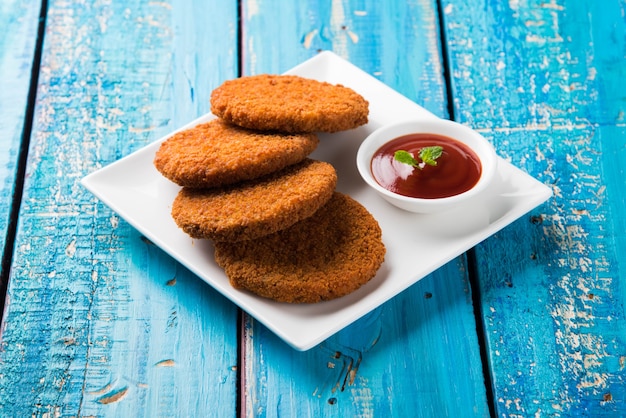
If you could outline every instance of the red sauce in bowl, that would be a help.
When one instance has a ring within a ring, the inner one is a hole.
[[[449,197],[460,194],[472,188],[479,180],[482,169],[479,157],[466,145],[451,138],[434,134],[424,134],[420,133],[402,136],[390,141],[381,147],[374,155],[371,162],[372,175],[379,184],[386,189],[398,194],[410,197],[430,199]],[[437,160],[437,166],[426,165],[422,170],[395,160],[394,153],[399,150],[406,150],[419,160],[420,149],[432,146],[443,146],[443,153]]]

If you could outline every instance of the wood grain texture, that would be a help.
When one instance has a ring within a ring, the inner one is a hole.
[[[488,412],[468,280],[464,258],[458,258],[386,304],[316,347],[304,353],[294,351],[253,319],[247,318],[244,337],[243,412],[245,416],[424,416],[454,416],[461,410],[477,416],[487,416]],[[243,2],[243,66],[245,74],[280,73],[322,50],[332,50],[438,115],[446,116],[445,87],[439,44],[435,2],[421,1],[416,3],[336,1],[323,3],[313,1],[297,2],[287,6],[285,2],[258,0]]]
[[[626,288],[624,278],[626,271],[626,174],[625,77],[626,3],[622,1],[584,2],[571,0],[502,2],[477,0],[465,2],[444,1],[446,35],[448,39],[456,110],[460,120],[480,130],[494,143],[499,153],[552,187],[555,196],[546,204],[479,246],[476,250],[485,326],[498,416],[576,416],[613,417],[626,415]]]
[[[470,416],[488,416],[482,373],[477,349],[472,342],[475,338],[475,324],[468,319],[469,291],[462,261],[459,258],[416,284],[394,299],[328,339],[315,348],[305,352],[294,351],[264,327],[249,319],[246,325],[245,343],[244,408],[245,416],[303,416],[307,417],[328,416],[370,416],[417,417],[454,416],[460,411],[467,411]]]
[[[15,0],[3,1],[0,5],[0,23],[3,33],[0,39],[0,217],[0,236],[3,240],[0,249],[0,255],[4,252],[5,244],[4,240],[7,234],[11,205],[13,198],[17,173],[17,163],[27,108],[31,71],[35,51],[40,3],[36,1],[24,2]]]
[[[236,406],[237,329],[235,307],[145,239],[80,186],[79,180],[85,175],[124,156],[207,111],[210,89],[237,73],[236,3],[226,6],[199,2],[97,1],[78,4],[62,1],[50,1],[34,126],[2,334],[0,357],[0,416],[231,416]]]

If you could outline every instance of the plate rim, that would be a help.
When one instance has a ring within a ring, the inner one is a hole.
[[[465,243],[464,247],[471,245],[459,252],[455,251],[440,259],[438,265],[422,276],[408,279],[399,291],[388,294],[357,310],[336,325],[317,333],[292,335],[270,320],[254,306],[250,306],[233,294],[228,292],[216,285],[215,280],[200,272],[197,267],[189,262],[157,235],[131,217],[125,216],[124,211],[99,188],[98,181],[100,177],[134,159],[142,157],[144,153],[154,153],[160,144],[175,133],[217,117],[209,112],[196,118],[190,122],[137,150],[119,159],[84,176],[80,181],[81,185],[132,226],[162,249],[166,253],[180,263],[221,294],[256,319],[292,347],[300,351],[308,350],[333,335],[391,299],[448,262],[507,226],[547,200],[553,195],[552,189],[499,156],[498,171],[507,170],[517,176],[523,176],[525,180],[532,183],[532,198],[527,197],[522,204],[515,206],[515,209],[483,228],[487,233],[480,234],[475,240]],[[348,72],[356,71],[369,82],[378,83],[377,87],[384,88],[386,93],[394,93],[393,98],[411,104],[412,108],[421,111],[424,117],[438,117],[352,64],[330,51],[324,51],[299,64],[285,73],[296,74],[315,65],[338,65]],[[356,164],[355,160],[350,162]]]

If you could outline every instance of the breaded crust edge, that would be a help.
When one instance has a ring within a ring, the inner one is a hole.
[[[211,93],[211,109],[212,113],[234,124],[251,129],[268,130],[276,130],[284,132],[336,132],[355,128],[368,123],[369,103],[363,97],[350,88],[292,75],[280,75],[261,74],[226,81]]]
[[[278,301],[292,303],[314,303],[344,296],[356,290],[373,278],[383,262],[386,250],[382,240],[382,233],[378,223],[364,207],[348,196],[335,191],[329,202],[321,208],[312,216],[301,221],[286,229],[259,239],[238,243],[215,243],[215,262],[224,269],[232,286],[238,289],[247,290],[260,296]]]
[[[325,162],[307,159],[302,162],[280,171],[261,178],[226,187],[209,189],[196,189],[182,188],[174,200],[172,208],[172,217],[180,228],[193,238],[203,238],[219,241],[236,242],[258,238],[278,231],[312,215],[330,199],[336,186],[337,176],[333,166]]]
[[[298,134],[254,131],[229,124],[219,119],[216,119],[174,134],[161,144],[155,155],[154,165],[162,175],[180,186],[198,188],[218,187],[263,176],[304,160],[319,145],[319,140],[314,133]]]

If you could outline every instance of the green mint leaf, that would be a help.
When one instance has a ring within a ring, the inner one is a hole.
[[[437,160],[443,153],[443,147],[439,146],[431,146],[429,147],[425,147],[420,150],[419,158],[426,164],[432,166],[437,166]]]
[[[419,167],[419,162],[413,158],[413,156],[408,152],[404,150],[399,150],[394,152],[394,159],[402,163],[415,167]]]

